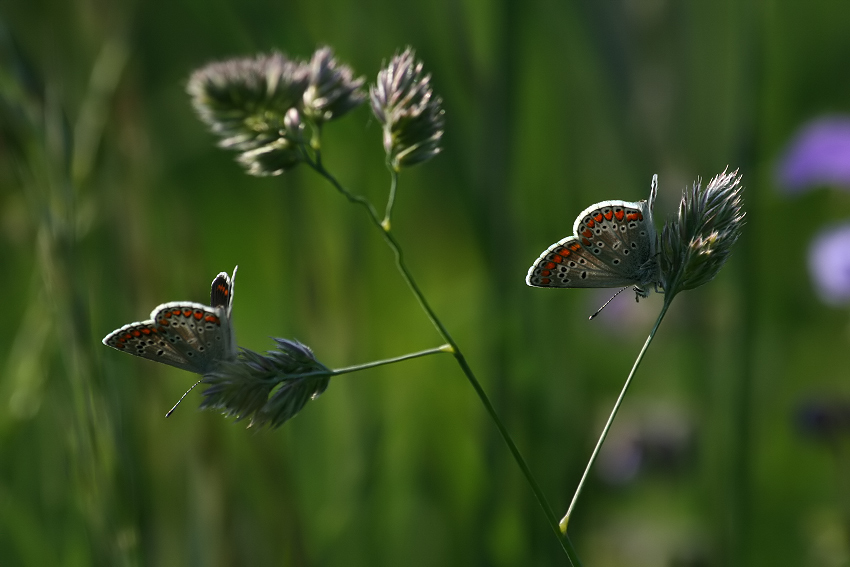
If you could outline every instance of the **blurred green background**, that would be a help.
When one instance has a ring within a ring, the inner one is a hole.
[[[260,351],[273,347],[270,336],[294,337],[311,346],[321,362],[336,368],[440,345],[440,340],[393,268],[391,253],[362,213],[304,167],[279,178],[248,178],[195,117],[183,88],[192,70],[212,60],[276,49],[304,59],[324,43],[369,81],[398,48],[413,45],[444,100],[447,122],[443,155],[402,175],[393,226],[422,289],[466,353],[559,516],[564,513],[601,427],[661,304],[658,295],[638,305],[625,292],[593,323],[586,320],[610,292],[531,289],[522,280],[539,252],[569,233],[578,211],[601,199],[646,199],[653,172],[660,176],[656,223],[674,213],[683,188],[699,177],[706,181],[729,165],[742,171],[748,223],[729,263],[713,283],[678,297],[651,347],[571,522],[570,535],[586,566],[850,565],[850,484],[839,447],[802,436],[794,416],[806,400],[850,398],[849,311],[820,304],[805,269],[809,238],[827,222],[850,218],[850,196],[827,188],[790,198],[778,189],[773,169],[791,134],[812,116],[850,110],[850,4],[834,1],[578,1],[289,2],[28,0],[0,5],[2,120],[0,127],[0,249],[6,293],[0,323],[0,565],[549,566],[567,561],[503,442],[451,356],[436,356],[336,378],[325,393],[277,431],[249,431],[213,413],[193,411],[198,391],[167,421],[162,415],[195,380],[189,373],[112,351],[99,343],[104,335],[169,300],[205,301],[212,276],[239,264],[234,320],[240,345]],[[388,187],[378,124],[364,107],[324,129],[324,156],[331,172],[382,208]]]

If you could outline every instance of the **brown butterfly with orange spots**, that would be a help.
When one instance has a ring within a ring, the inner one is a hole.
[[[573,226],[574,234],[559,241],[544,251],[529,269],[526,279],[528,286],[558,288],[597,288],[634,286],[636,298],[649,296],[645,287],[651,285],[658,289],[659,270],[656,252],[657,248],[657,234],[653,219],[653,208],[657,193],[657,174],[652,179],[649,201],[630,202],[615,200],[603,201],[590,206],[580,213]]]
[[[235,336],[231,322],[231,315],[236,267],[231,277],[225,272],[219,273],[211,284],[211,306],[190,302],[170,302],[158,306],[151,312],[151,320],[128,324],[112,332],[103,339],[102,343],[120,351],[203,375],[212,371],[221,360],[234,360],[237,353]]]

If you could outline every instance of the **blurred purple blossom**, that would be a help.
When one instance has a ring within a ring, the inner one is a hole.
[[[799,192],[809,187],[821,185],[834,185],[850,189],[850,116],[842,115],[834,115],[816,119],[806,124],[794,137],[777,166],[777,181],[790,192]]]
[[[831,227],[820,232],[811,243],[809,251],[809,270],[818,294],[825,303],[832,305],[840,305],[850,302],[850,223]]]

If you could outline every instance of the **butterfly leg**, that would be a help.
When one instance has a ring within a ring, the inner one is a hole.
[[[639,303],[640,298],[646,298],[649,296],[649,292],[645,290],[638,286],[634,286],[633,289],[636,295],[635,298],[637,303],[638,301]]]

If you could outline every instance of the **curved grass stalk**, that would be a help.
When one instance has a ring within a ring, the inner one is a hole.
[[[585,469],[566,513],[559,523],[559,528],[563,535],[567,533],[568,524],[577,501],[583,489],[589,473],[608,434],[638,367],[655,335],[664,316],[672,300],[672,296],[665,296],[665,300],[660,313],[656,321],[636,359],[634,364],[617,399],[610,415],[602,431]]]
[[[364,208],[370,220],[381,232],[387,244],[394,253],[396,266],[406,283],[431,322],[446,343],[494,423],[529,485],[545,515],[549,524],[572,565],[576,567],[580,567],[581,563],[565,531],[560,529],[557,518],[527,464],[468,363],[457,344],[429,304],[405,263],[402,248],[392,233],[390,217],[399,174],[390,166],[391,182],[391,200],[388,205],[385,217],[381,219],[373,205],[365,197],[351,193],[322,165],[320,149],[313,147],[313,157],[304,152],[305,162],[315,171],[333,185],[335,189],[351,202]]]
[[[327,376],[332,377],[387,365],[425,356],[442,353],[453,353],[452,349],[450,345],[446,344],[439,347],[428,349],[391,358],[334,369],[289,375],[288,379],[304,378],[314,376]]]

